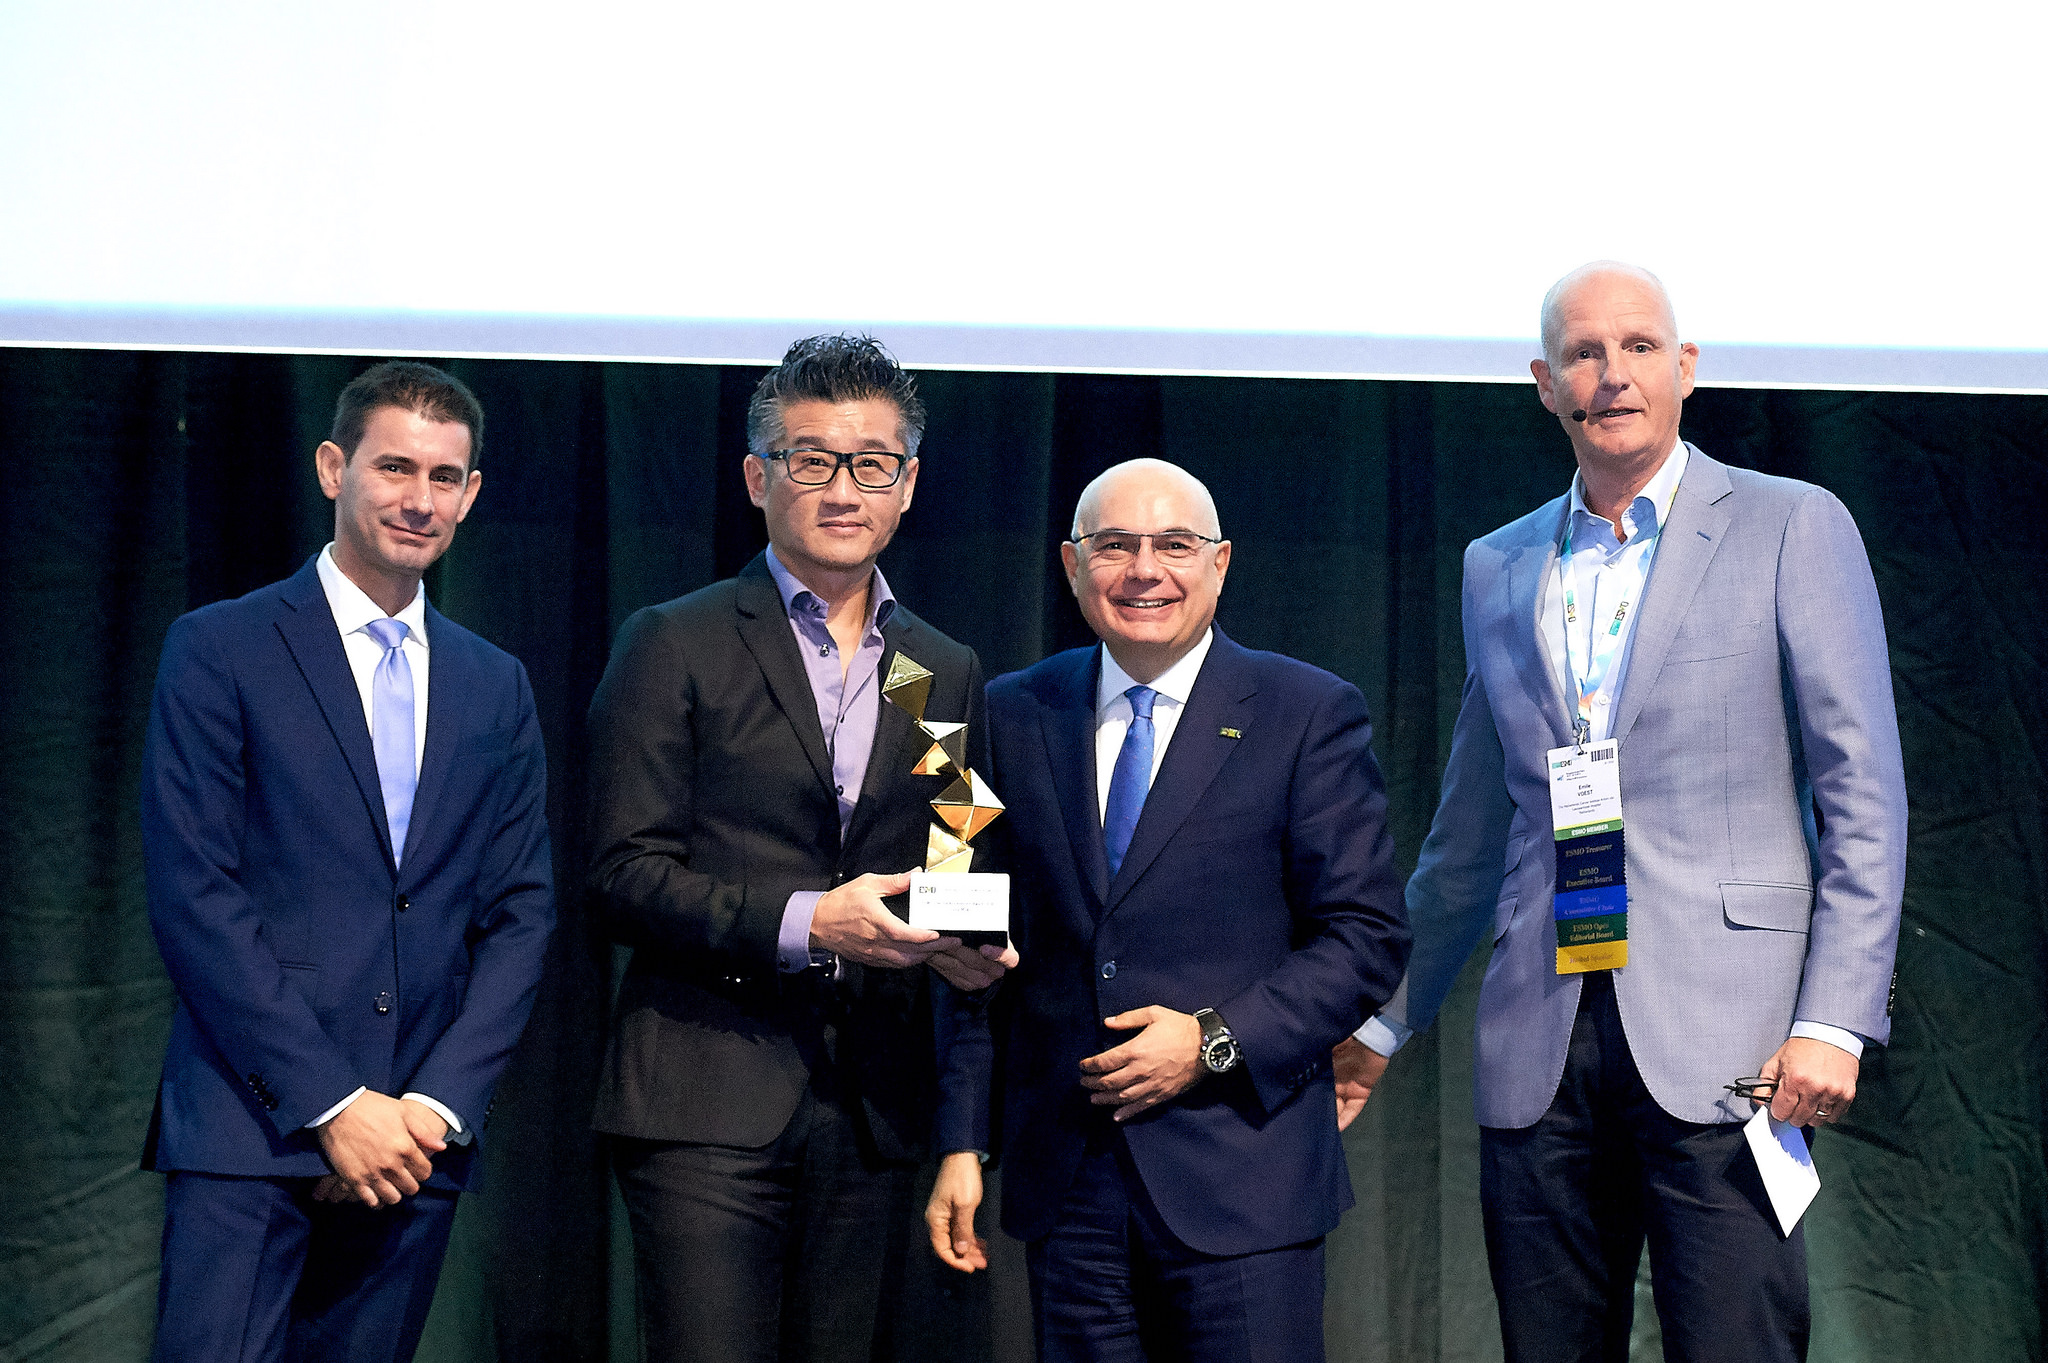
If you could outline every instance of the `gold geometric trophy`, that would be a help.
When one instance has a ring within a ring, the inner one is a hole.
[[[883,696],[909,713],[913,720],[921,721],[928,701],[932,683],[932,673],[900,652],[893,657],[882,687]]]
[[[926,871],[936,873],[968,873],[972,859],[971,840],[1003,812],[1004,806],[979,776],[966,767],[967,729],[965,723],[925,722],[923,716],[934,678],[930,672],[899,651],[893,658],[882,686],[882,695],[910,715],[932,745],[912,770],[917,775],[955,775],[955,779],[931,804],[942,823],[929,827]]]
[[[1003,811],[1004,806],[976,773],[969,769],[931,802],[940,818],[962,842],[969,842]]]
[[[956,837],[938,825],[931,825],[928,830],[928,842],[926,870],[933,872],[966,872],[971,864],[972,850],[966,842]]]
[[[919,721],[920,728],[934,740],[932,747],[913,769],[913,775],[933,775],[958,774],[966,769],[966,725]]]

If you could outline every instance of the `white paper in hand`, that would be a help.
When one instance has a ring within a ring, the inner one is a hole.
[[[1801,1128],[1772,1118],[1767,1107],[1760,1107],[1744,1129],[1764,1185],[1785,1235],[1789,1236],[1820,1189],[1820,1181]]]

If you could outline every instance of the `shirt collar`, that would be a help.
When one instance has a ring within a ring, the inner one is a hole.
[[[344,637],[362,630],[372,621],[385,618],[386,613],[340,569],[333,556],[333,545],[331,541],[319,554],[316,564],[323,591],[340,633]],[[425,624],[426,597],[422,581],[411,601],[394,617],[409,627],[407,638],[425,649],[430,645]]]
[[[1146,684],[1157,693],[1181,706],[1186,706],[1193,685],[1213,642],[1214,632],[1212,627],[1205,631],[1200,641],[1156,679]],[[1098,716],[1127,690],[1138,683],[1121,668],[1104,644],[1101,650],[1101,665],[1096,704]]]
[[[807,617],[822,623],[827,615],[826,603],[796,578],[782,562],[771,545],[766,551],[766,563],[790,618]],[[870,633],[886,625],[895,612],[897,603],[880,569],[877,565],[872,570],[873,575],[868,614],[864,633]]]
[[[1634,522],[1629,541],[1655,532],[1667,522],[1675,495],[1688,463],[1688,447],[1680,439],[1648,483],[1637,495],[1624,515]],[[1583,496],[1582,475],[1575,474],[1571,483],[1570,512],[1574,519],[1582,515],[1602,524],[1609,524],[1586,506]]]

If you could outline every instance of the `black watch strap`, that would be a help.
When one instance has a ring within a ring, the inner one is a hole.
[[[1214,1009],[1204,1008],[1196,1011],[1193,1015],[1202,1029],[1200,1057],[1205,1067],[1213,1073],[1223,1073],[1235,1067],[1241,1058],[1241,1051],[1234,1034],[1219,1014]]]

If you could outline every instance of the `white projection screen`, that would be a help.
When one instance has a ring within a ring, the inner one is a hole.
[[[2048,392],[2048,253],[2043,226],[2042,87],[2048,5],[2028,3],[1722,5],[974,3],[605,4],[0,1],[0,344],[768,362],[797,334],[868,328],[918,367],[1526,380],[1541,293],[1563,271],[1593,257],[1625,258],[1662,274],[1707,384]]]

